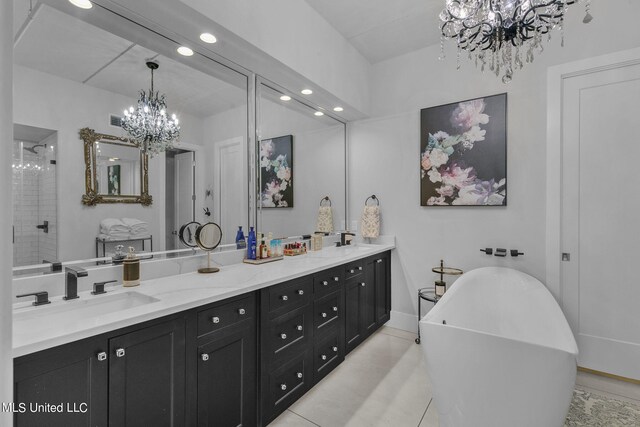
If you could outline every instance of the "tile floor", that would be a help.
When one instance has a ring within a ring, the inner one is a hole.
[[[421,347],[414,343],[415,334],[387,327],[383,327],[370,337],[349,355],[342,364],[268,426],[273,427],[337,427],[348,426],[357,427],[382,426],[405,427],[438,427],[439,423],[436,408],[432,401],[432,395]],[[640,386],[621,382],[580,372],[576,382],[582,389],[620,400],[626,400],[640,405]]]

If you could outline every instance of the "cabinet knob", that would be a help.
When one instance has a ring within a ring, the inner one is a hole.
[[[105,361],[107,358],[107,353],[103,351],[97,354],[97,360],[100,361]]]
[[[376,263],[382,263],[383,261],[383,259],[378,259],[377,258]]]
[[[365,281],[364,283],[363,281],[360,285],[362,286],[360,287],[365,287],[366,285]]]
[[[298,295],[304,295],[304,291],[302,290],[298,290]]]
[[[336,352],[338,351],[338,347],[337,346],[333,346],[333,351]]]
[[[284,301],[287,301],[288,300],[288,296],[287,295],[284,295],[280,298]]]
[[[281,337],[282,340],[286,340],[287,339],[287,335],[285,333],[281,333],[280,337]]]
[[[327,314],[328,313],[325,312],[321,313],[321,316],[324,318],[328,317],[327,316]]]
[[[336,276],[332,279],[337,282],[338,280],[339,282],[339,277],[337,276]]]
[[[206,362],[207,361],[209,360],[209,354],[205,353],[201,354],[201,360]]]
[[[328,284],[328,280],[327,282],[326,280],[322,282],[323,286],[327,286]]]
[[[115,353],[117,357],[119,357],[120,358],[125,356],[125,349],[123,348],[118,348]]]
[[[303,375],[302,372],[298,372],[297,374],[297,378],[301,379],[302,377],[303,379]]]
[[[216,324],[220,323],[220,318],[216,316],[214,317],[212,317],[211,320],[212,323]]]
[[[302,331],[303,330],[303,326],[302,325],[299,325],[295,328],[299,331]]]
[[[350,269],[350,273],[352,274],[356,272],[355,271],[354,269]]]
[[[361,267],[360,265],[358,268],[359,271],[362,271],[363,269],[362,265]]]
[[[240,315],[244,315],[246,314],[246,310],[244,308],[240,308],[238,311],[238,312]]]
[[[328,359],[327,358],[327,356],[323,354],[322,356],[321,354],[321,359],[324,360]]]
[[[287,388],[286,383],[285,385],[284,383],[280,385],[281,390],[285,391]]]
[[[338,307],[336,306],[334,306],[333,309],[334,312],[337,312],[338,311]]]

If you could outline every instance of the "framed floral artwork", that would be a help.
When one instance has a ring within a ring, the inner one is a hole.
[[[507,202],[506,119],[507,93],[422,109],[420,124],[420,159],[421,181],[420,192],[421,206],[506,206]]]
[[[292,155],[293,147],[293,139],[292,135],[288,135],[260,141],[260,163],[261,207],[266,208],[292,208],[294,204],[293,181],[293,159]]]

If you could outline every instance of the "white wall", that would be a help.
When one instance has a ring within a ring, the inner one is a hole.
[[[12,267],[12,231],[11,227],[12,219],[12,205],[5,202],[12,199],[12,185],[11,156],[6,154],[10,152],[9,147],[13,140],[12,97],[13,70],[12,66],[13,46],[12,34],[13,26],[13,1],[1,1],[0,6],[0,140],[4,143],[5,155],[0,156],[0,200],[6,201],[0,205],[0,282],[0,291],[0,402],[13,402],[12,321],[12,311],[11,307],[12,297],[11,281]],[[9,412],[0,412],[0,425],[11,426],[13,414]]]
[[[571,6],[565,29],[565,48],[559,48],[559,33],[545,48],[545,52],[517,73],[510,84],[504,85],[490,72],[483,74],[471,63],[463,60],[461,70],[457,72],[453,42],[447,44],[447,60],[438,62],[439,46],[433,46],[373,65],[372,84],[372,104],[373,118],[353,123],[349,126],[350,161],[350,208],[354,216],[359,216],[364,198],[373,193],[380,197],[382,212],[382,233],[397,235],[397,249],[393,256],[393,323],[401,327],[415,329],[416,289],[431,285],[436,276],[429,270],[442,259],[449,265],[467,270],[486,265],[513,266],[545,281],[545,219],[546,187],[545,176],[546,102],[546,71],[548,66],[640,45],[640,28],[634,21],[640,14],[640,4],[631,0],[612,0],[605,3],[616,13],[607,13],[602,2],[594,2],[592,6],[593,22],[587,26],[581,23],[584,11],[581,6]],[[508,94],[508,207],[439,208],[419,207],[419,110],[423,108],[504,92]],[[490,257],[478,251],[483,247],[518,248],[526,254],[518,259]]]
[[[108,125],[109,114],[119,114],[124,107],[136,103],[134,99],[20,66],[15,66],[14,97],[14,122],[21,124],[50,129],[58,131],[57,167],[58,171],[58,256],[60,260],[86,259],[95,255],[95,241],[100,221],[105,218],[113,217],[117,218],[128,217],[138,218],[149,222],[154,241],[154,250],[162,249],[165,241],[164,206],[165,192],[164,155],[151,159],[149,166],[149,192],[153,198],[153,206],[147,207],[137,204],[104,204],[91,207],[82,205],[81,198],[85,191],[83,143],[78,134],[80,128],[89,127],[101,133],[123,135],[122,130]],[[186,114],[180,114],[183,142],[197,144],[202,140],[202,121]]]

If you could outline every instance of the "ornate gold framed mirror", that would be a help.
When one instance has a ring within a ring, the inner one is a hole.
[[[82,197],[82,204],[90,206],[103,203],[139,203],[147,207],[153,203],[148,191],[148,168],[149,160],[147,155],[140,151],[138,147],[128,138],[98,133],[89,128],[82,128],[80,132],[80,137],[84,142],[85,176],[86,192]]]

